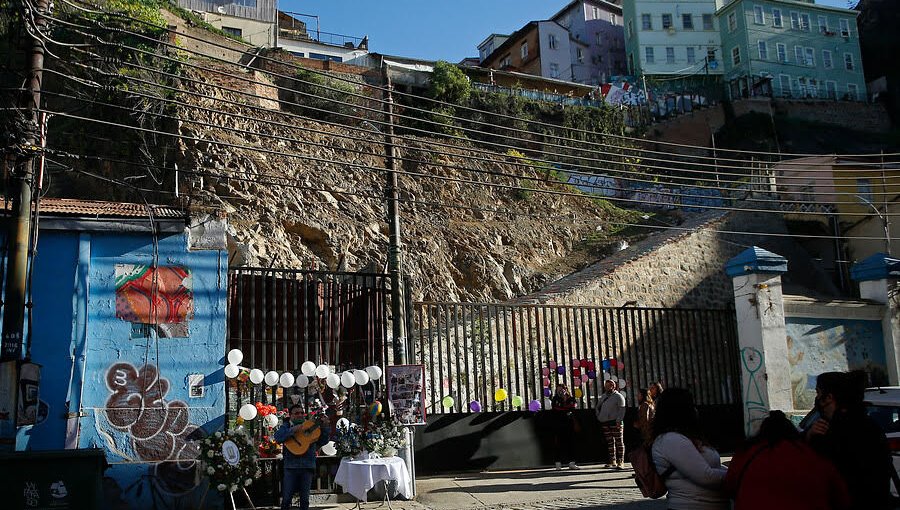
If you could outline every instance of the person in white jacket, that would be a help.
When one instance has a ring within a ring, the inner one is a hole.
[[[698,413],[692,396],[689,391],[679,388],[669,388],[657,399],[653,430],[652,456],[657,472],[662,474],[667,490],[667,510],[729,510],[730,504],[722,489],[727,469],[722,466],[719,453],[702,440]]]
[[[617,389],[617,383],[609,379],[604,382],[604,393],[599,398],[595,410],[595,415],[599,423],[608,447],[609,459],[606,468],[624,469],[624,432],[623,421],[625,414],[625,397]]]

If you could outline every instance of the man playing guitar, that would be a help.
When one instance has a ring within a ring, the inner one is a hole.
[[[301,504],[300,510],[309,510],[309,497],[316,466],[316,450],[329,441],[330,431],[328,416],[323,413],[320,426],[305,420],[304,408],[297,403],[289,408],[289,417],[279,429],[274,433],[274,439],[285,446],[283,452],[284,473],[281,510],[287,510],[291,508],[291,503],[294,493],[299,492]]]

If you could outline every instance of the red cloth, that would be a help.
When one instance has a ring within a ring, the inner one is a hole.
[[[846,485],[834,466],[802,442],[781,441],[771,448],[766,442],[758,443],[749,448],[735,454],[729,467],[725,481],[725,490],[735,501],[734,510],[780,509],[829,510],[842,510],[850,508],[850,500]]]

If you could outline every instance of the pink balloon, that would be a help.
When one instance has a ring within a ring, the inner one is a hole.
[[[549,377],[544,377],[542,382],[544,387],[549,387],[550,383],[550,381]]]
[[[580,360],[576,359],[572,360],[572,367],[575,368],[579,368],[581,365]]]
[[[545,367],[541,370],[543,376],[549,376],[550,370],[549,368]]]
[[[625,364],[621,361],[619,361],[616,366],[617,366],[618,369],[621,370],[625,368]]]
[[[586,382],[589,378],[589,376],[587,373],[583,373],[585,374],[582,374],[580,379],[581,379],[582,382]]]
[[[580,386],[583,384],[583,380],[579,377],[577,379],[576,377],[573,381],[575,385]]]
[[[551,369],[555,369],[557,368],[557,364],[556,361],[549,361],[548,366]]]

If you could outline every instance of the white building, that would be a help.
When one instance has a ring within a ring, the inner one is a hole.
[[[214,0],[178,0],[177,5],[182,8],[198,13],[203,20],[211,25],[228,33],[242,38],[254,46],[270,47],[275,44],[276,37],[275,32],[276,0],[232,0],[223,2]]]
[[[279,21],[278,46],[296,56],[306,58],[339,62],[345,62],[368,54],[368,38],[351,36],[321,31],[318,26],[318,17],[279,11]],[[314,21],[315,27],[309,27],[307,21]]]
[[[627,65],[630,75],[664,78],[674,76],[684,77],[710,75],[720,76],[723,71],[720,52],[721,42],[716,12],[717,4],[716,0],[692,0],[675,2],[659,0],[624,0],[622,5],[625,24],[625,41]]]

